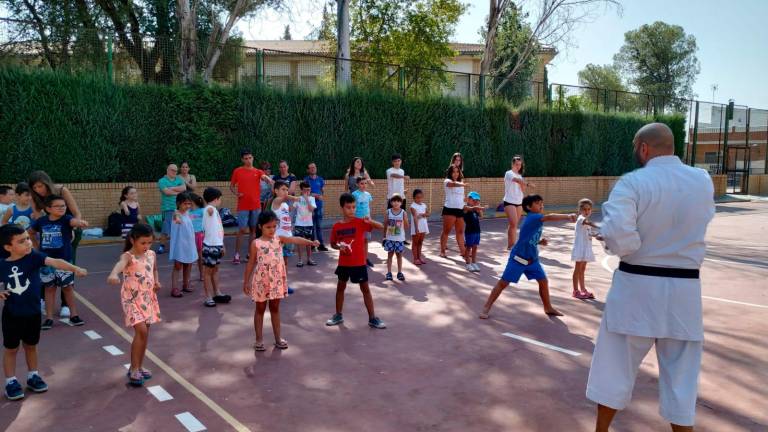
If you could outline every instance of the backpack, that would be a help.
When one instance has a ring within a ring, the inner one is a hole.
[[[219,211],[222,224],[225,227],[233,227],[238,225],[237,219],[232,215],[231,211],[227,208],[221,208]]]
[[[108,221],[107,226],[105,231],[104,229],[104,236],[117,237],[122,236],[122,224],[123,218],[121,214],[117,212],[112,212],[108,217]]]

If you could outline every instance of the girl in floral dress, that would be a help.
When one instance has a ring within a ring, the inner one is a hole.
[[[123,276],[121,299],[125,320],[125,325],[134,329],[134,336],[131,346],[131,362],[128,374],[129,383],[134,386],[140,386],[153,376],[150,371],[142,367],[148,340],[149,326],[160,321],[160,312],[156,293],[161,287],[158,277],[155,252],[150,249],[154,239],[154,231],[149,225],[138,223],[132,227],[126,238],[124,252],[108,277],[108,284],[120,284],[119,273]]]
[[[265,351],[263,340],[263,321],[265,312],[268,305],[275,339],[275,347],[285,350],[288,346],[287,341],[281,338],[279,311],[280,300],[287,295],[287,276],[285,262],[283,258],[283,245],[287,243],[303,246],[319,246],[319,241],[313,241],[298,237],[285,237],[277,234],[278,218],[274,211],[266,210],[259,215],[255,238],[249,247],[250,258],[245,270],[243,290],[256,304],[254,315],[254,325],[256,336],[256,341],[254,347],[257,351]]]

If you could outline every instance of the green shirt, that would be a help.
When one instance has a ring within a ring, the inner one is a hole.
[[[172,187],[181,186],[185,184],[182,178],[177,175],[174,180],[169,179],[166,175],[158,181],[158,187],[160,191],[161,197],[161,211],[169,211],[176,210],[176,195],[167,195],[161,191],[164,189]]]

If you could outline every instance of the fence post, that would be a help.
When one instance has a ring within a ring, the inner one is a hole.
[[[257,80],[258,84],[263,84],[264,80],[264,58],[263,49],[258,49],[256,55]]]
[[[747,108],[746,114],[745,137],[746,166],[744,167],[745,171],[744,173],[745,177],[744,186],[744,193],[749,195],[749,179],[751,172],[751,151],[749,142],[750,138],[751,108]]]
[[[729,159],[728,150],[728,146],[729,122],[733,116],[733,108],[734,104],[732,99],[726,107],[725,124],[723,142],[723,159],[722,172],[727,175],[728,159]]]
[[[107,40],[107,70],[108,80],[113,83],[114,82],[113,71],[113,35],[108,33]]]
[[[550,109],[551,109],[552,97],[552,84],[550,84],[547,86],[546,93],[546,98],[547,108]]]
[[[698,137],[698,131],[699,109],[699,101],[696,101],[695,106],[694,122],[693,131],[692,143],[691,152],[691,161],[690,165],[695,167],[696,159],[696,153]]]
[[[479,78],[479,102],[481,107],[485,106],[484,105],[485,97],[485,75],[480,75]]]
[[[398,89],[402,96],[405,96],[406,89],[405,88],[405,68],[402,66],[400,66],[398,72]]]

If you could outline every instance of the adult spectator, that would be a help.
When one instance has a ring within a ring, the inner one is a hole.
[[[290,195],[295,195],[296,190],[298,186],[298,178],[293,174],[289,172],[289,166],[286,160],[280,160],[278,167],[278,173],[272,176],[272,181],[281,181],[285,183],[290,187],[288,191]]]
[[[191,192],[194,192],[197,186],[197,182],[196,177],[192,174],[190,174],[190,166],[188,162],[185,161],[181,163],[179,177],[181,177],[186,185],[186,189]]]
[[[707,227],[714,215],[713,184],[706,170],[685,166],[674,154],[674,138],[669,127],[659,122],[643,126],[636,134],[633,142],[635,157],[643,167],[621,177],[602,206],[604,218],[598,238],[605,241],[605,250],[620,257],[621,261],[613,276],[611,287],[607,297],[590,370],[586,393],[587,397],[598,404],[596,431],[607,431],[616,412],[624,408],[630,400],[638,368],[651,347],[655,345],[659,368],[660,414],[670,422],[674,431],[693,431],[703,339],[700,268],[705,255],[705,235]]]
[[[371,185],[375,185],[364,166],[364,162],[361,157],[354,157],[347,171],[344,175],[345,188],[347,192],[352,193],[358,190],[357,179],[359,177],[363,177]]]
[[[176,209],[176,197],[178,194],[186,191],[187,186],[183,179],[178,175],[178,167],[172,163],[167,166],[166,175],[159,179],[157,183],[161,199],[162,226],[160,240],[160,245],[157,254],[164,254],[171,231],[171,226],[174,213]]]

